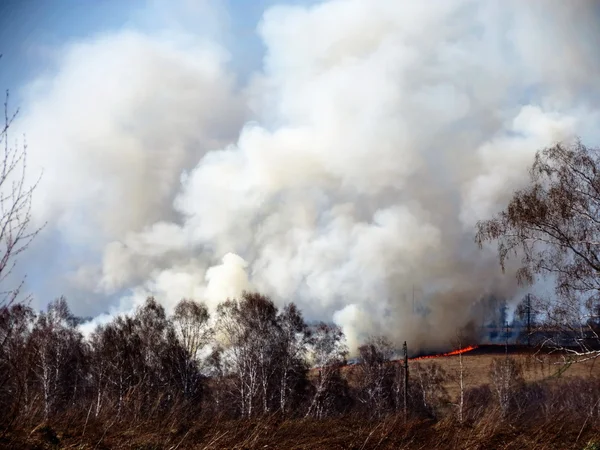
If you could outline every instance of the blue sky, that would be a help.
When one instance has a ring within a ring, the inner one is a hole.
[[[151,32],[166,23],[165,10],[174,13],[179,25],[191,31],[200,33],[208,27],[210,33],[220,33],[219,39],[231,54],[231,60],[235,70],[242,78],[249,73],[260,68],[263,46],[255,31],[264,11],[274,4],[283,2],[272,0],[222,0],[218,1],[189,0],[0,0],[0,52],[3,56],[0,68],[0,89],[11,89],[15,103],[19,100],[18,91],[21,86],[46,67],[48,60],[46,51],[55,49],[68,42],[88,37],[97,33],[131,27]],[[185,13],[191,5],[207,4],[219,20],[218,26],[210,17],[205,24],[206,17],[200,18]],[[318,0],[285,0],[285,4],[291,5],[298,4],[306,5],[318,3]]]
[[[25,81],[31,78],[39,68],[42,57],[41,48],[57,46],[69,40],[80,38],[99,30],[109,28],[117,28],[124,25],[131,10],[122,8],[124,2],[114,1],[91,1],[61,0],[41,1],[3,0],[0,4],[0,50],[3,54],[2,70],[0,74],[0,85],[15,91]]]

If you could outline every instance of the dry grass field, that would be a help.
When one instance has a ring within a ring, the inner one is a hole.
[[[377,420],[369,420],[353,414],[320,420],[298,418],[288,419],[275,415],[249,420],[231,420],[215,418],[189,418],[184,421],[166,418],[160,421],[115,424],[91,419],[82,429],[81,422],[67,416],[58,422],[23,428],[7,435],[0,436],[0,448],[23,449],[55,449],[59,448],[172,450],[179,449],[292,449],[300,450],[319,449],[428,449],[432,448],[481,450],[488,449],[558,449],[597,450],[600,446],[600,429],[595,419],[590,421],[572,417],[566,412],[543,419],[523,417],[513,421],[503,419],[493,407],[480,417],[467,423],[458,423],[453,413],[439,420],[412,418],[405,422],[402,416],[393,415]],[[562,383],[575,377],[600,379],[596,360],[564,367],[561,355],[536,354],[519,349],[511,349],[510,354],[522,367],[524,380],[532,382],[544,380],[551,383]],[[462,355],[465,389],[489,384],[490,366],[494,359],[506,357],[502,346],[483,346]],[[446,374],[444,387],[452,400],[457,398],[460,389],[456,379],[460,371],[460,356],[442,356],[409,361],[409,370],[415,373],[419,366],[438,364]],[[346,366],[343,371],[349,376],[356,366]]]
[[[83,450],[135,449],[142,450],[203,450],[232,449],[241,450],[260,449],[303,450],[405,450],[448,449],[481,450],[540,450],[551,449],[596,450],[600,444],[600,433],[593,423],[587,425],[559,418],[541,423],[509,424],[490,414],[473,424],[462,425],[450,420],[411,420],[406,424],[400,416],[392,416],[374,422],[351,416],[321,420],[305,419],[284,420],[275,416],[251,420],[245,420],[177,422],[169,425],[149,422],[136,425],[116,425],[107,432],[107,424],[90,421],[84,436],[80,425],[45,425],[0,437],[0,448],[19,450],[31,449],[50,450],[69,448]]]
[[[593,377],[600,380],[600,361],[592,360],[577,364],[565,365],[563,355],[523,352],[511,352],[509,356],[519,362],[523,370],[523,377],[525,381],[531,381],[554,380],[558,382],[574,377],[588,378]],[[489,383],[489,373],[491,364],[494,359],[506,357],[499,345],[498,351],[490,352],[478,349],[462,355],[465,387],[474,387]],[[450,376],[459,374],[460,368],[460,356],[445,356],[441,357],[409,361],[409,369],[416,364],[424,365],[437,364]],[[451,398],[455,398],[459,390],[459,386],[456,382],[448,381],[445,386]]]

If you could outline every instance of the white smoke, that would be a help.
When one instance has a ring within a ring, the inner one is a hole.
[[[91,259],[69,275],[82,286],[108,295],[130,289],[120,304],[123,310],[151,293],[170,307],[183,296],[207,301],[211,306],[246,289],[258,289],[280,303],[296,301],[309,319],[336,320],[344,329],[353,348],[369,333],[386,333],[396,339],[409,339],[414,346],[444,344],[470,319],[472,305],[490,292],[510,297],[520,293],[511,277],[501,275],[493,251],[479,251],[473,242],[474,224],[498,210],[523,181],[535,150],[576,134],[593,138],[600,60],[595,51],[600,40],[591,2],[450,0],[423,2],[392,0],[332,0],[310,7],[275,6],[266,11],[258,29],[266,48],[263,70],[241,89],[236,84],[220,47],[199,39],[165,40],[130,31],[107,35],[68,48],[57,72],[36,89],[23,125],[46,173],[37,211],[39,218],[48,218],[70,245],[85,246],[103,255],[101,264]],[[425,316],[415,314],[410,292],[416,286],[430,313]],[[252,120],[241,127],[248,107]]]

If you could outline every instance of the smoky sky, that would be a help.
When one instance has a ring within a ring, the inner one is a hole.
[[[79,314],[126,311],[152,294],[169,309],[184,296],[207,302],[211,306],[246,289],[263,291],[279,304],[295,301],[310,319],[332,320],[343,327],[352,348],[367,335],[384,331],[396,340],[409,339],[417,345],[440,345],[471,319],[481,298],[493,294],[513,299],[523,295],[510,273],[501,274],[493,249],[478,250],[473,241],[475,223],[496,213],[526,180],[527,167],[538,148],[578,136],[591,143],[597,139],[600,35],[595,2],[333,0],[308,4],[269,4],[252,29],[264,52],[254,58],[255,69],[243,74],[235,64],[242,38],[231,39],[231,29],[240,26],[229,11],[215,10],[209,2],[180,2],[160,27],[125,25],[66,41],[50,52],[48,67],[22,86],[22,112],[16,131],[26,133],[32,172],[43,170],[43,179],[35,198],[35,219],[49,224],[22,266],[34,268],[39,303],[47,292],[65,291]],[[210,32],[178,19],[191,8],[200,17],[210,17]],[[430,312],[424,316],[413,312],[412,289]]]

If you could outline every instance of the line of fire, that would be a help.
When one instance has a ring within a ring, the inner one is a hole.
[[[527,293],[521,301],[511,306],[507,300],[492,296],[482,299],[479,304],[480,313],[479,324],[470,328],[466,333],[466,341],[463,346],[447,351],[430,350],[422,352],[410,351],[410,343],[402,349],[398,349],[392,361],[400,362],[406,359],[412,361],[455,356],[462,354],[507,354],[535,352],[541,350],[551,353],[585,349],[596,350],[600,348],[598,337],[600,323],[591,324],[574,324],[570,327],[553,327],[544,322],[542,315],[535,307],[531,295]],[[415,289],[412,288],[412,306],[413,314],[426,316],[429,310],[425,302],[419,302],[415,296]],[[356,364],[360,361],[356,358],[350,358],[347,362],[348,367]]]

